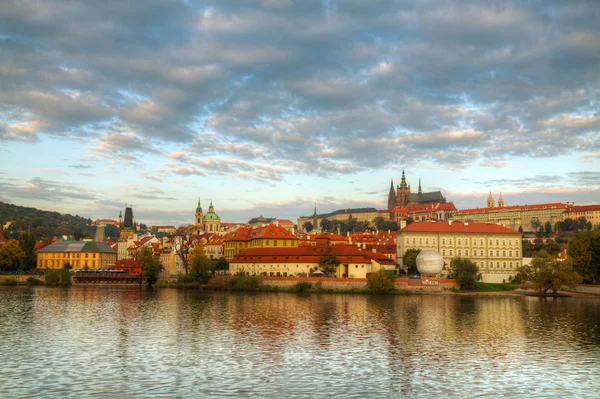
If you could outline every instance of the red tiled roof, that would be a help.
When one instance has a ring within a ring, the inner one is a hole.
[[[466,233],[485,233],[508,234],[516,234],[520,235],[522,234],[506,227],[498,225],[494,223],[471,223],[451,222],[453,223],[445,222],[414,222],[401,230],[401,233],[410,232],[427,232]]]
[[[248,237],[252,230],[252,228],[248,227],[239,227],[231,236],[224,241],[246,241],[249,239]]]
[[[485,213],[506,210],[527,210],[561,208],[567,208],[567,205],[562,203],[549,203],[547,204],[518,205],[512,206],[499,207],[487,208],[477,208],[460,210],[457,214]]]
[[[255,229],[251,231],[248,237],[250,240],[257,239],[288,239],[297,240],[298,238],[294,235],[287,229],[280,225],[271,224],[267,225],[267,226]]]
[[[408,208],[402,207],[396,207],[391,211],[394,213],[408,213]]]
[[[442,203],[436,202],[438,203],[422,204],[416,204],[408,205],[408,213],[427,212],[440,210],[443,211],[456,211],[456,208],[453,203]]]
[[[600,205],[584,205],[582,206],[571,206],[564,210],[564,213],[577,212],[599,211],[600,211]]]

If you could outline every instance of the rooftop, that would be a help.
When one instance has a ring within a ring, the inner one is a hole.
[[[435,233],[439,232],[454,233],[464,233],[468,234],[483,233],[506,234],[516,234],[521,235],[521,233],[503,226],[493,223],[464,223],[454,221],[456,222],[413,222],[401,230],[401,233],[414,232],[430,232]]]

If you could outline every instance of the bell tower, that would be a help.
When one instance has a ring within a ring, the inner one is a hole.
[[[195,215],[195,221],[194,226],[195,224],[195,230],[198,235],[204,230],[203,215],[203,211],[201,205],[201,201],[199,197]]]
[[[402,175],[401,182],[398,188],[397,193],[397,201],[396,205],[399,206],[406,207],[408,204],[408,196],[410,193],[410,185],[408,185],[406,181],[404,169],[402,171]]]
[[[498,202],[498,207],[503,208],[504,206],[504,202],[503,197],[501,191],[500,194]]]
[[[491,208],[495,207],[495,202],[490,190],[490,192],[487,201],[487,208]]]

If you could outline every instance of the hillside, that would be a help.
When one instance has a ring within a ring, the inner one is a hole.
[[[77,215],[63,214],[56,212],[46,211],[0,202],[0,226],[5,225],[8,221],[12,224],[2,232],[8,238],[18,238],[19,231],[25,231],[30,228],[36,240],[38,240],[66,235],[73,235],[79,238],[80,237],[90,236],[94,234],[95,228],[91,226],[91,219],[81,217]]]

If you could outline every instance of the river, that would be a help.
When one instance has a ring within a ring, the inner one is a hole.
[[[361,398],[370,397],[599,397],[600,386],[600,298],[569,298],[547,299],[530,297],[413,295],[409,296],[376,296],[321,294],[199,292],[186,290],[88,287],[55,288],[0,287],[0,398],[50,397],[54,398],[201,397],[300,398],[333,397]]]

